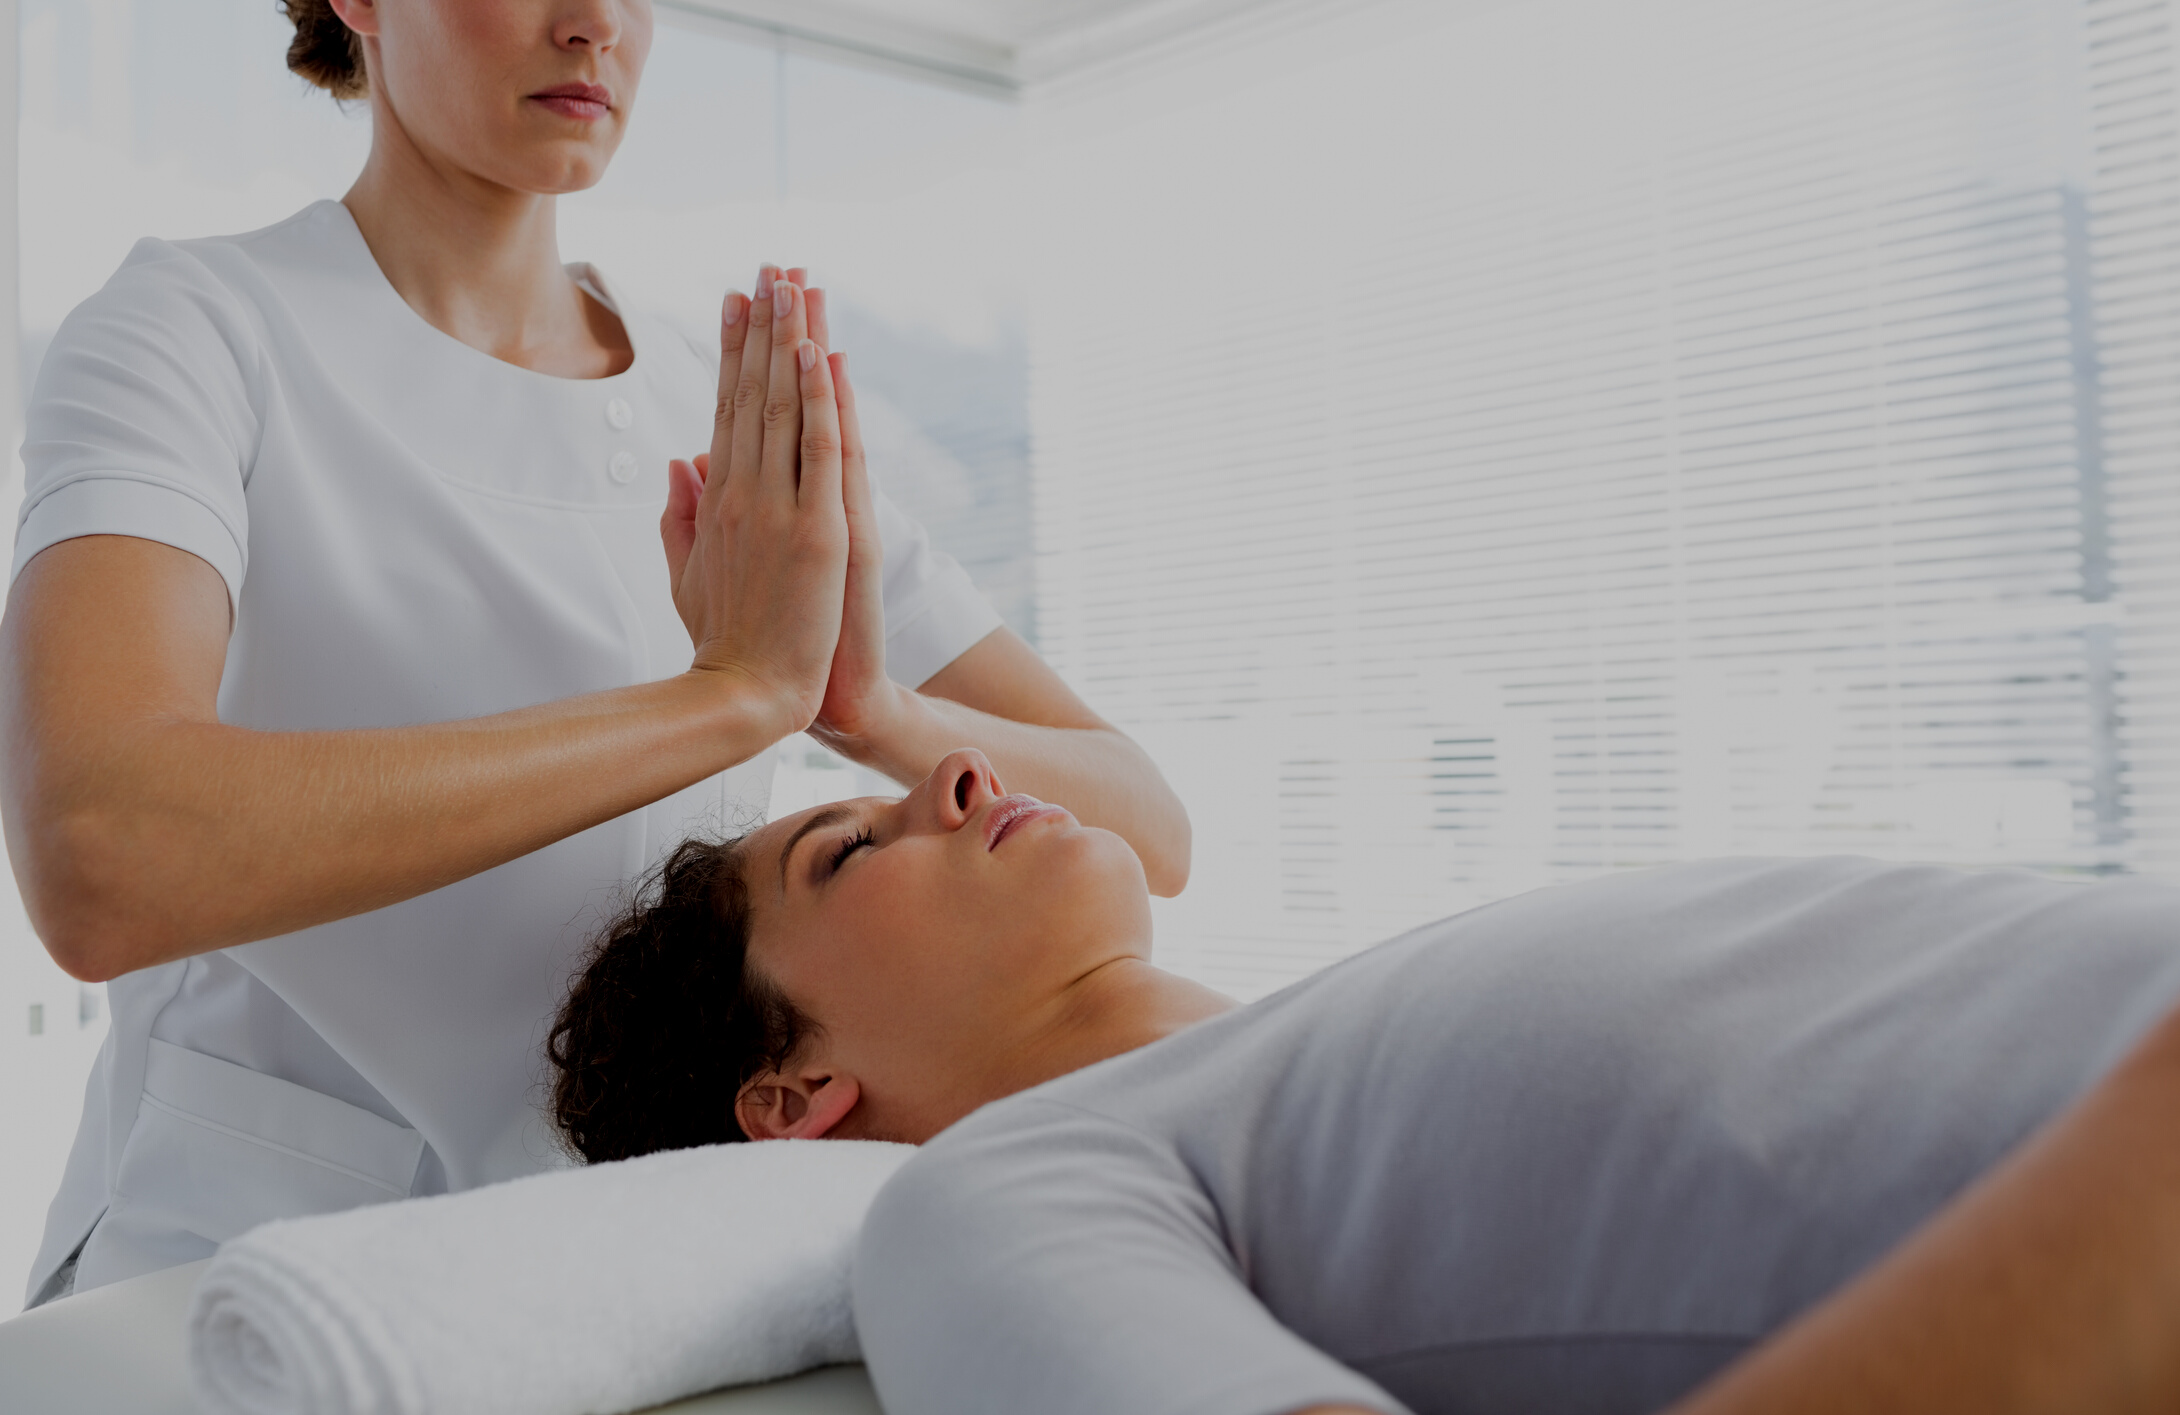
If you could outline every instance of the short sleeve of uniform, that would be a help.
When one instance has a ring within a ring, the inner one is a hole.
[[[201,261],[171,243],[143,240],[105,286],[73,311],[55,334],[36,381],[26,419],[25,492],[10,580],[39,552],[61,541],[92,534],[127,535],[164,543],[198,556],[219,571],[232,597],[238,596],[246,570],[249,526],[244,484],[262,427],[260,339],[244,304]]]
[[[888,673],[896,682],[913,687],[923,683],[1001,625],[1002,619],[953,558],[933,547],[923,526],[895,505],[874,482],[874,502],[885,552],[883,591]]]
[[[924,527],[885,495],[879,466],[871,469],[876,514],[884,547],[883,594],[888,674],[895,682],[918,687],[1004,623],[954,558],[934,547]],[[685,334],[687,344],[717,379],[718,351]]]
[[[1283,1328],[1251,1292],[1225,1244],[1212,1203],[1171,1149],[1126,1126],[1050,1101],[1011,1103],[1003,1127],[990,1112],[933,1143],[881,1191],[860,1237],[853,1278],[854,1308],[864,1355],[888,1415],[1268,1415],[1333,1403],[1395,1413],[1406,1409],[1379,1387]]]

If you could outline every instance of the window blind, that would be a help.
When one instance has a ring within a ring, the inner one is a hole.
[[[2170,37],[2121,59],[2104,35],[2144,6],[2067,0],[1550,0],[1513,5],[1284,3],[1028,92],[1038,183],[1031,386],[1041,642],[1066,675],[1161,757],[1197,822],[1195,881],[1159,922],[1170,963],[1252,996],[1410,925],[1526,887],[1612,869],[1726,852],[1848,852],[2100,874],[2151,858],[2180,823],[2170,655],[2145,648],[2173,618],[2172,313],[2170,130],[2139,116]],[[2144,331],[2119,357],[2114,302]]]
[[[2094,155],[2090,205],[2093,286],[2100,322],[2099,408],[2106,447],[2113,590],[2129,611],[2115,635],[2121,672],[2115,700],[2133,859],[2143,868],[2180,876],[2180,167],[2180,105],[2176,105],[2176,32],[2170,0],[2087,0],[2089,107],[2093,115]]]

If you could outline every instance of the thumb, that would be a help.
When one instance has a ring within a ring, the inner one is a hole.
[[[667,505],[661,519],[660,530],[669,570],[670,583],[677,588],[695,541],[695,518],[704,482],[699,470],[688,462],[676,459],[669,466]]]

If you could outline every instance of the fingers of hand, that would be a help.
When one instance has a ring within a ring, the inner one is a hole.
[[[807,302],[803,289],[793,281],[783,276],[773,283],[773,297],[771,330],[773,346],[795,348],[807,334],[806,318]]]
[[[730,414],[732,405],[730,396],[740,371],[747,334],[746,322],[751,312],[751,301],[738,291],[729,290],[722,306],[720,342],[721,356],[719,387],[719,410],[722,421]]]
[[[770,368],[764,405],[763,478],[792,505],[798,480],[802,415],[800,348],[806,341],[805,307],[799,288],[784,280],[776,282]]]
[[[750,300],[738,290],[730,290],[724,298],[721,314],[721,345],[722,361],[739,358],[743,338],[742,323],[749,313]]]
[[[731,446],[733,424],[735,419],[737,393],[744,357],[750,301],[739,292],[729,290],[722,307],[720,367],[715,408],[714,446]]]
[[[668,562],[671,582],[677,586],[695,538],[695,525],[702,488],[701,474],[693,464],[676,459],[670,463],[667,504],[660,523],[661,535]]]
[[[679,520],[692,520],[696,512],[696,500],[704,481],[702,466],[707,459],[701,453],[694,463],[681,459],[670,460],[669,468],[667,514]]]
[[[835,353],[828,360],[834,386],[839,421],[843,480],[843,501],[852,537],[876,539],[875,511],[867,477],[866,448],[860,428],[854,392],[848,373],[846,355]]]
[[[774,265],[761,268],[745,327],[745,339],[734,397],[735,414],[728,446],[724,480],[730,485],[745,475],[753,478],[761,467],[766,435],[764,416],[772,372],[772,332],[781,274]]]
[[[826,351],[831,347],[825,292],[812,286],[807,267],[795,267],[785,271],[785,277],[802,291],[807,307],[807,336]]]
[[[800,479],[797,503],[806,505],[829,498],[833,505],[840,506],[843,446],[841,422],[830,361],[815,340],[805,340],[798,351],[801,397]]]
[[[849,680],[864,683],[882,682],[885,676],[882,581],[884,550],[868,480],[864,447],[845,355],[834,354],[829,360],[841,430],[842,460],[842,497],[848,541],[848,558],[845,578],[843,630],[839,655],[853,655]]]

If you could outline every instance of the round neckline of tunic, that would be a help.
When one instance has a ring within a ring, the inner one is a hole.
[[[636,320],[602,271],[588,262],[579,263],[593,285],[610,299],[607,307],[621,323],[632,353],[630,365],[619,372],[596,378],[570,378],[541,372],[491,355],[438,328],[411,306],[388,279],[344,202],[329,198],[314,203],[311,210],[330,219],[342,239],[352,244],[352,252],[368,273],[376,294],[393,305],[420,331],[458,353],[492,368],[533,380],[553,391],[575,391],[614,387],[646,367],[645,342],[639,337]],[[562,268],[586,298],[597,298],[582,287],[574,268],[564,264]]]

